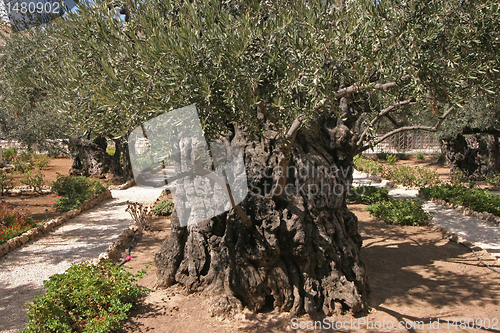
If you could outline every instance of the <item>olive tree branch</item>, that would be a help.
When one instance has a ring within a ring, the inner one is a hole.
[[[403,101],[398,102],[382,110],[371,122],[369,126],[364,130],[359,139],[357,143],[357,146],[363,145],[362,144],[370,128],[374,126],[380,119],[388,114],[398,107],[401,106],[406,105],[410,103],[415,102],[415,98],[410,98],[410,99]]]
[[[379,139],[374,142],[373,145],[377,145],[396,133],[408,131],[420,130],[433,132],[437,132],[437,131],[442,123],[447,117],[454,109],[453,105],[448,110],[443,116],[439,117],[439,119],[435,126],[432,127],[428,126],[409,126],[401,127],[390,132],[386,134]],[[361,147],[356,150],[356,154],[362,152],[370,148],[370,145],[366,145]]]

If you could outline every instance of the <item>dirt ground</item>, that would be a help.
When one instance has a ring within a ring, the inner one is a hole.
[[[365,316],[356,318],[348,314],[335,316],[314,322],[307,316],[294,319],[287,314],[274,311],[253,314],[246,309],[234,318],[223,320],[209,316],[206,305],[207,297],[197,294],[188,294],[178,285],[165,289],[153,290],[156,277],[154,255],[170,232],[170,218],[154,218],[151,229],[145,232],[131,252],[133,259],[126,264],[135,272],[152,263],[147,274],[139,283],[152,290],[132,312],[125,325],[124,332],[204,333],[209,332],[273,332],[304,331],[329,332],[500,332],[500,275],[482,266],[467,248],[443,238],[440,232],[430,227],[390,226],[371,216],[364,209],[365,205],[353,204],[349,208],[359,217],[359,228],[364,240],[362,253],[370,283],[371,293],[369,301],[370,313]],[[22,194],[14,196],[5,196],[0,199],[28,208],[38,220],[58,216],[51,208],[50,201],[56,201],[55,195]],[[70,159],[55,159],[50,162],[45,173],[45,185],[56,179],[56,172],[66,175],[70,167]],[[449,169],[445,166],[434,165],[432,159],[395,162],[400,165],[414,165],[436,169],[443,179],[449,178]],[[500,269],[500,264],[484,251],[478,251],[479,256],[491,266]],[[465,323],[460,326],[462,317],[464,323],[470,318],[490,329],[467,328]],[[336,323],[339,329],[333,329]]]
[[[54,218],[62,214],[53,210],[50,201],[55,202],[57,199],[57,195],[50,193],[41,195],[31,191],[18,194],[5,195],[0,198],[1,201],[5,201],[19,207],[27,209],[32,215],[35,220],[42,220]],[[57,174],[68,175],[71,166],[71,162],[69,158],[57,158],[51,160],[43,171],[44,181],[44,185],[50,186],[51,183],[56,180]],[[19,180],[23,177],[18,173],[11,173],[15,180],[14,185],[18,186],[22,185]]]
[[[370,313],[361,317],[354,317],[349,314],[340,314],[326,318],[316,318],[315,322],[307,315],[300,318],[291,318],[288,314],[273,311],[254,314],[246,309],[234,318],[223,320],[209,316],[206,305],[207,297],[199,294],[187,294],[178,284],[166,289],[153,290],[156,277],[153,256],[169,233],[169,218],[155,219],[152,230],[146,232],[132,251],[133,259],[127,264],[134,272],[151,264],[148,274],[140,283],[152,290],[132,312],[125,325],[124,332],[177,332],[181,333],[222,332],[290,332],[294,331],[341,332],[500,332],[500,275],[484,267],[467,248],[444,238],[438,230],[432,227],[392,226],[370,216],[362,204],[352,204],[348,207],[357,215],[363,240],[362,256],[366,266],[371,292],[369,301]],[[398,161],[398,164],[409,164],[435,168],[444,177],[449,176],[449,169],[432,165],[432,161]],[[490,266],[500,269],[500,263],[483,250],[476,252]]]

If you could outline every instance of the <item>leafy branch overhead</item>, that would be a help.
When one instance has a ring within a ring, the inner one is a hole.
[[[360,133],[358,147],[362,148],[372,138],[370,134],[379,123],[388,119],[403,130],[432,129],[449,107],[459,108],[470,101],[473,95],[480,95],[490,101],[497,101],[499,83],[498,4],[489,0],[474,2],[453,0],[443,1],[350,1],[341,8],[328,2],[299,0],[281,1],[232,1],[208,0],[180,3],[172,1],[105,1],[80,2],[78,11],[26,35],[12,35],[4,49],[2,59],[2,82],[6,90],[3,112],[5,118],[13,112],[24,117],[36,110],[68,125],[67,134],[87,131],[116,138],[125,137],[133,128],[157,115],[181,106],[196,103],[201,113],[205,134],[210,140],[226,133],[230,123],[245,124],[253,134],[261,134],[262,115],[272,122],[284,147],[294,124],[300,119],[300,127],[309,126],[323,114],[337,114],[344,124]],[[33,50],[32,54],[23,53],[22,62],[15,56],[21,47]],[[126,13],[126,20],[120,19],[120,13]]]

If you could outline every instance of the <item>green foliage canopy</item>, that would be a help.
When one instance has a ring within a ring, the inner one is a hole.
[[[250,131],[258,134],[262,127],[262,111],[273,122],[282,139],[297,118],[306,126],[323,114],[341,114],[339,99],[348,95],[353,105],[362,105],[359,129],[375,126],[371,122],[379,111],[399,101],[411,98],[415,101],[395,114],[411,123],[431,122],[449,106],[459,107],[478,94],[492,103],[497,103],[499,61],[499,4],[491,0],[473,1],[454,0],[370,1],[329,2],[313,0],[267,1],[245,0],[234,1],[204,0],[190,2],[129,0],[119,1],[99,0],[79,3],[78,11],[28,34],[17,34],[7,42],[2,60],[3,76],[7,67],[20,75],[7,77],[5,84],[12,91],[22,91],[16,87],[34,90],[15,101],[10,97],[7,107],[25,110],[27,98],[35,99],[37,108],[67,124],[70,133],[88,131],[117,138],[125,137],[135,127],[161,113],[193,103],[198,107],[206,136],[212,139],[226,132],[229,123],[245,124]],[[19,65],[12,55],[21,52],[14,47],[20,40],[33,46],[34,54],[26,65]],[[45,97],[40,101],[35,98],[42,93]],[[126,13],[125,21],[118,13]]]

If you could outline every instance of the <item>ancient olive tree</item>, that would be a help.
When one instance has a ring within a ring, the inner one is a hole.
[[[109,135],[123,143],[134,128],[159,115],[190,104],[196,104],[206,140],[230,142],[241,147],[249,188],[248,195],[238,208],[193,225],[182,228],[175,213],[172,217],[172,233],[156,256],[159,286],[181,283],[191,291],[202,290],[213,296],[212,314],[228,314],[244,305],[257,312],[267,303],[283,311],[331,314],[335,311],[365,311],[369,288],[360,252],[361,243],[356,216],[347,209],[345,197],[352,180],[352,157],[380,141],[373,141],[373,133],[381,119],[391,119],[396,128],[391,132],[414,130],[437,131],[445,118],[479,90],[488,96],[497,92],[495,59],[472,56],[475,51],[497,42],[495,38],[475,41],[476,35],[469,27],[454,26],[453,17],[484,12],[485,21],[496,20],[497,6],[491,1],[482,1],[479,7],[464,1],[303,1],[236,1],[202,0],[190,2],[164,1],[96,1],[79,4],[79,10],[53,23],[44,30],[60,47],[60,65],[48,70],[58,89],[49,96],[47,103],[78,128]],[[187,196],[203,187],[186,187],[186,193],[176,192],[176,196]]]

